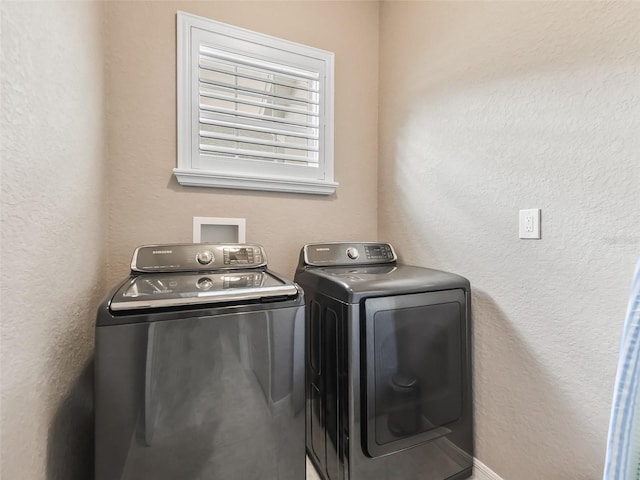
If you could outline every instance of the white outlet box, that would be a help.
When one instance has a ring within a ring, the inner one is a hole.
[[[193,217],[193,243],[246,243],[246,220],[242,218],[199,217]]]
[[[519,239],[540,239],[541,237],[540,221],[541,217],[541,209],[524,209],[519,211]]]

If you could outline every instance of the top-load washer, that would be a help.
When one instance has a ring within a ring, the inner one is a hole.
[[[323,480],[448,480],[468,478],[472,473],[473,453],[471,370],[471,341],[470,284],[464,277],[431,269],[398,264],[393,247],[387,243],[321,243],[304,245],[294,280],[305,290],[307,312],[306,449]]]
[[[304,374],[304,302],[302,293],[294,283],[268,270],[263,247],[252,244],[183,244],[143,246],[135,250],[130,275],[99,306],[96,329],[95,381],[95,480],[101,480],[303,480],[305,475]]]

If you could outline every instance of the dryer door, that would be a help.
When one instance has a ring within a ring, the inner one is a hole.
[[[466,303],[464,290],[443,291],[365,299],[364,357],[365,373],[363,394],[364,430],[363,446],[367,455],[374,457],[400,450],[447,435],[452,430],[447,427],[462,417],[463,367],[466,356]]]

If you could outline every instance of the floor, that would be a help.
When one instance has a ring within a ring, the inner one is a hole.
[[[321,480],[309,458],[307,456],[306,463],[306,480]],[[474,474],[469,480],[477,480],[477,478]]]
[[[320,478],[308,457],[307,456],[306,463],[306,480],[321,480]]]

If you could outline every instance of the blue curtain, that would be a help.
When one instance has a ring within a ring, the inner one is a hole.
[[[638,398],[640,389],[640,259],[639,259],[634,276],[620,348],[609,431],[603,480],[640,480],[640,403]]]

